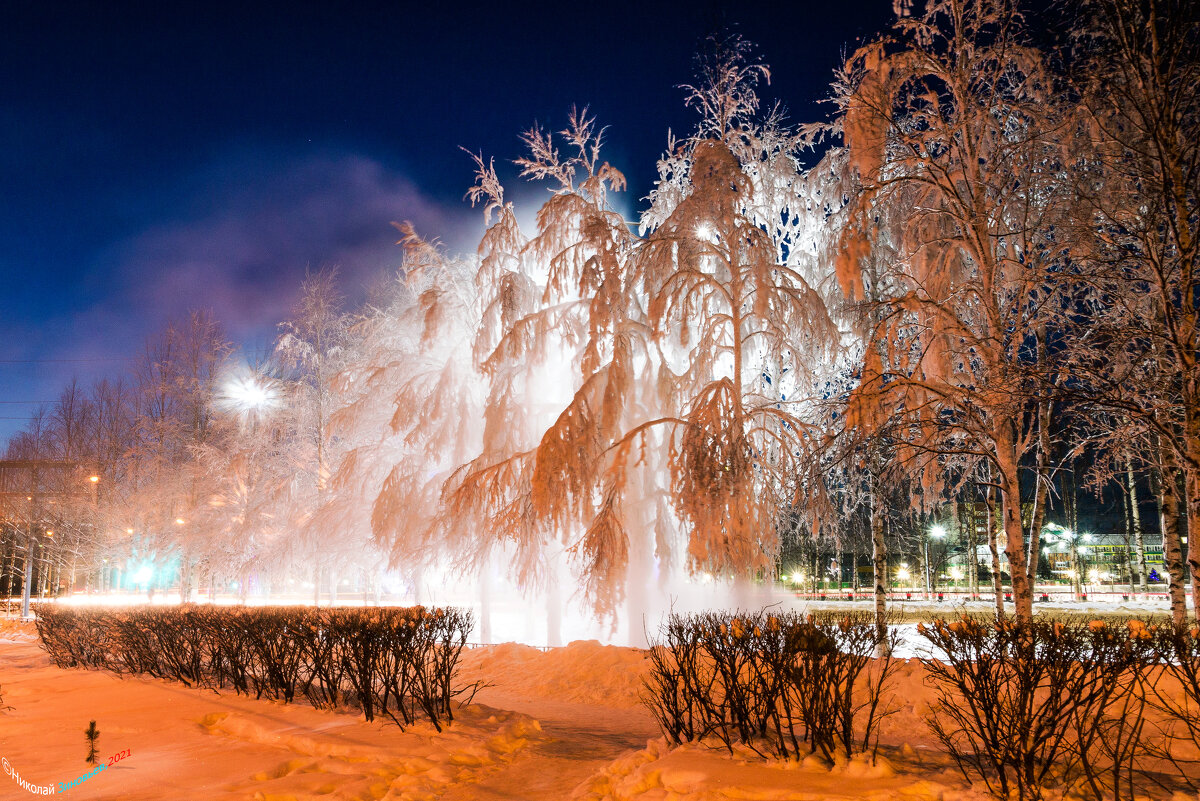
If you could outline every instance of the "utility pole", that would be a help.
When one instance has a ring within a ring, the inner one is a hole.
[[[28,522],[26,551],[21,613],[22,619],[28,619],[30,615],[30,601],[33,565],[35,550],[35,530],[36,510],[38,499],[38,468],[35,462],[31,467],[31,483],[29,499],[29,518]]]

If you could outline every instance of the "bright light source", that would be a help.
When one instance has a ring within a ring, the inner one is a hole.
[[[939,525],[934,525],[929,532],[931,536],[937,538],[941,538],[945,536],[947,532],[943,526]]]
[[[277,383],[248,369],[243,369],[226,379],[216,400],[217,405],[226,412],[239,415],[245,419],[253,419],[281,406],[282,398]]]
[[[961,568],[957,566],[950,567],[949,573],[951,578],[955,581],[961,580],[964,576],[963,572]]]
[[[711,243],[715,243],[716,237],[713,227],[706,222],[704,222],[697,225],[696,230],[696,235],[698,238]]]
[[[97,475],[91,475],[88,480],[92,483],[97,483],[100,481],[100,477]]]
[[[184,525],[186,521],[182,518],[176,518],[174,522],[178,525]]]
[[[902,581],[907,581],[910,577],[910,573],[908,569],[902,566],[897,572],[897,578]]]
[[[126,530],[127,534],[131,534],[131,536],[134,532],[134,529],[132,528],[127,528]]]
[[[148,565],[144,565],[136,571],[133,576],[133,579],[136,584],[143,585],[149,582],[152,575],[152,568]]]

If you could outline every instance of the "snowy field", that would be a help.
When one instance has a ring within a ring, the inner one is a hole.
[[[909,659],[899,668],[896,687],[897,710],[883,725],[883,756],[876,766],[853,761],[830,770],[814,761],[785,763],[696,745],[669,748],[639,698],[646,661],[640,650],[582,641],[549,650],[511,643],[470,649],[465,655],[462,678],[488,684],[442,735],[421,724],[402,732],[390,724],[364,722],[359,715],[249,699],[146,678],[120,678],[100,672],[56,669],[40,648],[29,624],[0,620],[0,684],[6,709],[0,712],[0,753],[7,767],[0,781],[0,799],[35,797],[16,785],[14,773],[32,784],[58,786],[89,772],[83,733],[92,719],[98,724],[101,760],[123,753],[129,755],[58,797],[131,801],[194,799],[281,801],[315,799],[383,799],[425,801],[578,799],[624,801],[672,801],[866,799],[926,799],[981,801],[988,796],[959,777],[922,721],[932,697],[919,662]]]

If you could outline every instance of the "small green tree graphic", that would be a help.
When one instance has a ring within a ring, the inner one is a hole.
[[[88,747],[88,752],[85,761],[94,765],[97,760],[97,743],[100,732],[96,727],[96,721],[92,720],[85,731]]]

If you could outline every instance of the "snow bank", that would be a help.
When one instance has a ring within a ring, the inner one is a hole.
[[[649,666],[644,652],[626,647],[603,645],[594,640],[572,642],[567,646],[546,651],[514,643],[481,647],[465,651],[461,661],[460,676],[465,682],[484,681],[501,693],[548,698],[560,701],[615,707],[638,707],[643,676]]]
[[[528,715],[476,705],[456,709],[454,723],[440,735],[426,722],[401,730],[387,722],[366,723],[360,714],[317,710],[302,704],[285,704],[184,687],[180,684],[140,677],[121,678],[99,671],[57,669],[34,643],[5,643],[0,651],[0,680],[9,709],[0,712],[0,753],[21,776],[41,785],[77,777],[84,756],[82,732],[90,720],[97,720],[101,759],[122,751],[130,755],[71,793],[71,797],[99,801],[160,801],[166,799],[305,801],[311,799],[418,801],[443,797],[453,788],[468,788],[521,758],[545,739],[539,723]],[[0,775],[0,798],[10,798],[7,776]]]
[[[0,618],[0,642],[29,642],[36,639],[36,628],[33,622],[12,618]]]
[[[734,748],[734,754],[713,745],[691,744],[671,748],[664,739],[649,742],[647,748],[616,761],[580,785],[572,796],[573,801],[716,801],[727,799],[755,799],[762,801],[835,801],[839,799],[901,799],[941,801],[984,801],[988,794],[968,787],[945,765],[931,766],[920,774],[899,774],[882,756],[875,765],[860,758],[830,768],[811,758],[800,762],[769,761],[745,749]]]

